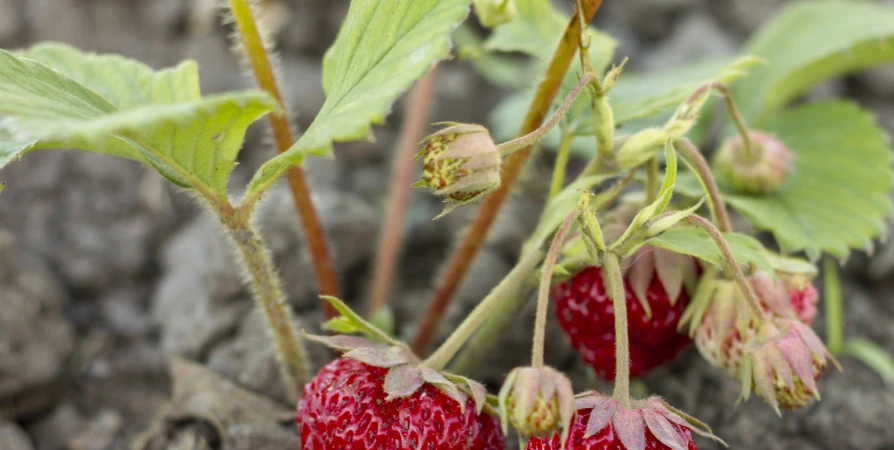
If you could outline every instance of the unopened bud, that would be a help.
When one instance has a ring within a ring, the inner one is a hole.
[[[517,12],[514,0],[474,0],[474,6],[475,12],[479,19],[482,25],[489,28],[493,28],[511,21],[515,18]]]
[[[425,146],[416,157],[424,159],[423,179],[415,186],[427,186],[433,190],[436,195],[443,197],[448,204],[442,215],[454,207],[473,202],[500,185],[500,175],[501,159],[499,150],[485,127],[473,124],[454,124],[427,137]]]
[[[714,161],[715,167],[730,183],[732,187],[741,192],[752,194],[769,194],[775,192],[783,183],[793,167],[792,162],[795,156],[782,141],[766,133],[755,131],[748,131],[750,146],[746,145],[741,135],[731,137],[723,144]]]

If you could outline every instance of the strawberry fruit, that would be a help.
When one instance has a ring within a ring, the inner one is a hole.
[[[569,337],[573,346],[593,368],[600,377],[612,381],[615,376],[615,347],[613,306],[605,287],[600,267],[589,267],[574,275],[571,279],[554,287],[553,292],[559,324]],[[635,269],[631,269],[625,277],[625,285],[630,346],[630,375],[637,378],[650,370],[675,359],[691,341],[686,335],[678,333],[677,326],[683,312],[690,301],[684,289],[676,289],[677,298],[669,294],[660,276],[656,275],[642,285],[648,287],[638,296],[631,280],[635,275]]]
[[[372,366],[345,356],[326,365],[307,386],[297,408],[297,421],[301,436],[301,450],[314,450],[430,449],[435,450],[503,450],[503,438],[497,419],[485,412],[479,413],[473,398],[467,398],[464,405],[431,384],[425,383],[408,396],[390,399],[383,388],[390,369]]]

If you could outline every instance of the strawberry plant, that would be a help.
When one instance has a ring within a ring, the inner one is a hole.
[[[889,357],[867,340],[843,342],[836,259],[870,249],[885,232],[894,181],[889,138],[863,107],[846,101],[798,102],[799,96],[821,81],[894,61],[894,8],[835,0],[791,3],[748,42],[739,57],[672,68],[658,76],[627,73],[613,37],[589,25],[602,0],[578,0],[567,17],[545,0],[353,0],[337,37],[323,59],[324,105],[308,127],[295,139],[257,12],[249,0],[228,0],[237,48],[257,81],[258,89],[203,96],[194,61],[159,70],[120,56],[88,53],[59,42],[0,52],[0,169],[41,148],[71,148],[121,157],[149,166],[216,215],[231,241],[268,328],[290,400],[297,404],[296,421],[303,449],[369,448],[502,449],[511,424],[528,449],[695,449],[693,434],[723,442],[704,424],[657,397],[633,398],[631,380],[675,359],[692,341],[705,360],[741,384],[743,400],[754,394],[776,410],[802,408],[821,395],[820,374],[842,354],[853,354],[883,374],[894,371]],[[394,101],[416,82],[400,141],[372,289],[364,317],[343,303],[302,164],[307,158],[332,156],[333,144],[366,138],[387,116]],[[385,331],[389,292],[413,165],[421,166],[421,185],[447,203],[439,218],[457,208],[479,208],[450,260],[410,344]],[[431,353],[429,348],[444,312],[532,152],[546,148],[554,166],[541,215],[512,270]],[[267,246],[252,222],[256,208],[270,187],[286,177],[310,248],[328,336],[299,333]],[[456,53],[489,80],[515,90],[491,113],[491,124],[443,123],[426,138],[422,136],[437,63],[449,57],[456,39]],[[493,346],[509,315],[536,285],[538,289],[530,364],[512,369],[496,396],[466,374]],[[615,382],[611,394],[593,392],[544,362],[547,316],[553,313],[575,349],[599,377]],[[248,126],[265,116],[279,154],[262,164],[245,188],[228,186]],[[825,256],[827,348],[810,326],[817,312],[816,261]],[[312,376],[306,350],[307,341],[328,346],[341,355]],[[486,38],[464,24],[471,9],[488,31]],[[531,91],[517,74],[540,80]],[[713,123],[715,105],[725,111],[722,123]],[[582,162],[569,178],[572,156]],[[529,59],[505,58],[504,53],[525,54]]]

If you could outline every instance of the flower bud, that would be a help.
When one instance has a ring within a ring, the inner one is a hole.
[[[517,12],[514,0],[473,0],[475,12],[478,17],[481,24],[488,28],[492,28],[512,21],[515,17]]]
[[[454,124],[429,136],[426,140],[426,146],[418,153],[417,158],[422,157],[424,162],[423,179],[414,186],[427,186],[433,190],[436,195],[443,197],[448,204],[442,215],[457,206],[473,202],[500,185],[501,158],[499,150],[484,126],[470,124]]]
[[[780,187],[793,167],[792,162],[795,156],[782,141],[766,133],[755,131],[749,131],[750,149],[746,147],[741,135],[729,138],[720,148],[714,162],[715,168],[729,181],[733,188],[745,193],[758,195],[773,193]]]
[[[524,437],[539,437],[548,436],[560,430],[568,431],[574,412],[574,395],[570,380],[563,374],[549,367],[521,367],[513,370],[507,378],[499,395],[499,400],[504,431],[506,432],[506,420]]]

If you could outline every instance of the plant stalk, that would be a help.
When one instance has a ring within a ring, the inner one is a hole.
[[[289,120],[271,61],[248,0],[229,0],[229,4],[244,50],[260,88],[273,96],[281,106],[282,112],[267,115],[278,153],[281,153],[289,149],[295,142]],[[332,262],[325,233],[312,201],[310,190],[305,175],[300,167],[292,167],[287,170],[286,175],[312,259],[316,278],[317,287],[321,295],[339,297],[339,286]],[[250,217],[256,203],[252,202],[241,206],[239,214]],[[327,317],[332,318],[337,312],[326,302],[321,300],[321,305]]]
[[[630,391],[630,365],[627,308],[623,277],[620,266],[620,260],[618,255],[611,251],[605,253],[603,268],[604,281],[606,282],[611,299],[612,298],[615,321],[615,350],[616,354],[614,399],[620,402],[622,407],[631,408]]]
[[[557,150],[550,187],[549,196],[547,200],[547,204],[560,192],[563,186],[568,162],[570,158],[570,151],[572,143],[574,139],[566,123],[562,128],[561,140]]]
[[[827,347],[832,355],[839,356],[844,346],[843,338],[844,316],[841,288],[838,270],[839,270],[837,261],[832,257],[827,255],[824,259],[823,266],[825,315],[827,335]]]
[[[233,214],[228,217],[224,212],[221,219],[240,255],[239,259],[246,269],[252,290],[253,297],[263,312],[274,342],[280,366],[281,375],[291,401],[297,400],[310,377],[307,353],[302,340],[295,327],[291,309],[281,288],[281,282],[276,272],[270,253],[259,234],[246,221],[239,221]]]
[[[735,125],[742,139],[743,146],[746,155],[751,162],[755,157],[760,156],[755,154],[755,150],[752,143],[744,117],[741,114],[736,104],[732,93],[726,85],[718,82],[715,82],[710,84],[713,89],[721,93],[724,98],[728,114]]]
[[[750,306],[757,317],[768,318],[767,314],[761,306],[759,299],[735,259],[728,245],[719,230],[709,221],[697,215],[693,214],[686,217],[690,222],[706,231],[709,234],[721,251],[727,271],[733,275],[740,289],[746,297]]]
[[[484,199],[466,235],[451,259],[445,272],[438,284],[432,300],[413,341],[413,349],[418,354],[425,353],[443,314],[467,272],[474,257],[483,243],[503,204],[532,151],[530,146],[521,150],[511,157],[506,159],[503,166],[503,177],[501,187]],[[580,43],[581,21],[576,17],[572,17],[542,80],[538,87],[519,134],[525,135],[537,129],[548,112]],[[601,5],[603,0],[585,0],[583,14],[586,20],[590,21]]]
[[[553,270],[557,261],[562,245],[578,215],[579,211],[575,210],[565,219],[558,230],[550,247],[542,267],[542,274],[539,287],[532,349],[531,366],[538,368],[543,366],[543,359],[545,339],[545,332],[549,300],[549,292],[552,280]]]
[[[710,167],[701,153],[690,140],[684,138],[676,141],[677,146],[686,156],[688,161],[691,162],[690,169],[694,171],[698,178],[700,183],[709,196],[709,206],[712,217],[722,232],[732,232],[732,227],[728,212],[722,198],[722,196],[711,171]]]
[[[430,112],[436,77],[434,67],[422,77],[410,92],[398,142],[398,150],[393,156],[390,191],[378,243],[373,280],[367,304],[367,317],[371,317],[377,310],[386,304],[403,237],[405,215],[410,194],[414,167],[413,155],[423,137]]]
[[[472,311],[440,347],[433,352],[422,364],[422,366],[438,370],[442,370],[472,335],[487,319],[491,317],[493,312],[504,300],[513,296],[523,287],[530,273],[534,271],[543,256],[543,252],[538,250],[527,253],[522,258],[510,272]]]

